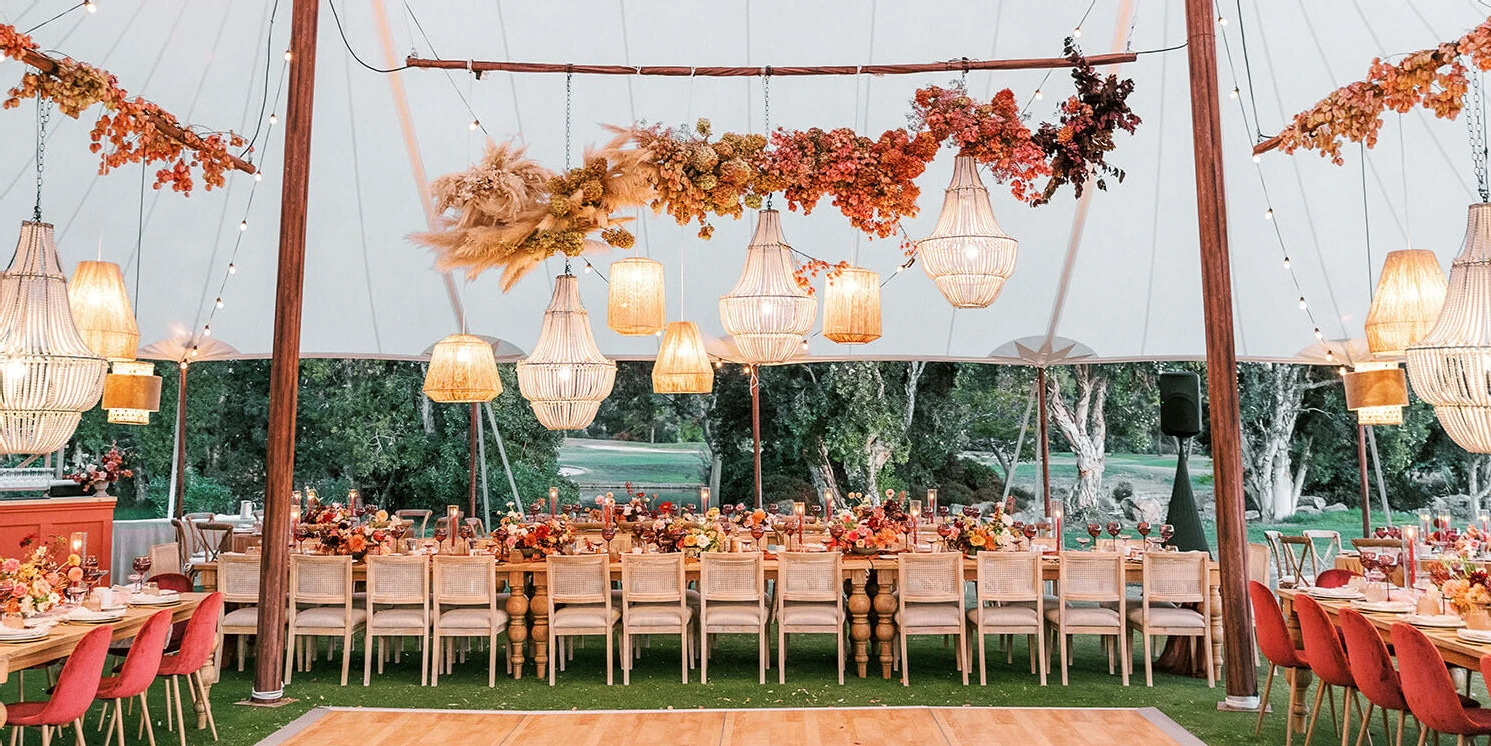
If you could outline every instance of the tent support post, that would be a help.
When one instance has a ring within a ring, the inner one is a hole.
[[[763,505],[762,460],[760,429],[760,404],[758,366],[750,366],[750,386],[752,402],[752,423],[754,467],[755,508],[760,509]]]
[[[478,410],[479,404],[473,403],[469,405],[468,441],[469,471],[469,509],[466,516],[475,516],[478,481],[478,452],[479,448],[478,435],[479,415]],[[456,527],[452,527],[453,533]]]
[[[180,519],[185,515],[184,505],[186,482],[186,412],[188,373],[189,364],[183,360],[179,365],[177,408],[174,456],[176,463],[173,488],[174,500],[173,517]]]
[[[505,448],[503,439],[489,401],[484,406],[488,423],[493,431],[495,440],[511,492],[511,505],[513,510],[522,511],[522,504]]]
[[[263,545],[254,680],[250,697],[256,702],[273,703],[283,698],[287,576],[290,538],[289,496],[293,487],[300,335],[303,300],[306,221],[316,61],[316,43],[319,0],[293,0],[290,45],[291,63],[287,102],[282,196],[267,436],[267,468],[263,528]]]
[[[1038,435],[1040,443],[1041,473],[1044,514],[1049,518],[1052,514],[1051,499],[1048,424],[1049,416],[1047,394],[1046,367],[1042,366],[1037,369],[1038,403],[1039,408]]]
[[[1371,495],[1368,468],[1368,460],[1366,438],[1367,426],[1357,424],[1357,450],[1359,462],[1362,522],[1362,537],[1366,538],[1371,536]]]
[[[1386,494],[1382,473],[1380,457],[1378,452],[1374,429],[1369,428],[1367,432],[1367,440],[1375,474],[1379,498],[1385,526],[1390,527],[1394,525],[1390,507]]]
[[[1236,356],[1225,199],[1214,10],[1210,0],[1186,0],[1187,50],[1189,72],[1206,347],[1210,433],[1214,466],[1218,551],[1220,565],[1226,707],[1253,710],[1258,706],[1257,683],[1247,591],[1246,534]]]
[[[478,412],[479,404],[473,404],[472,408],[475,419],[478,450],[478,462],[480,466],[480,474],[482,501],[482,511],[481,516],[483,528],[490,527],[491,512],[487,462],[485,446],[484,427]]]

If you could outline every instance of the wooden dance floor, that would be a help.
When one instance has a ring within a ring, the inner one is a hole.
[[[590,711],[533,712],[316,708],[262,742],[260,746],[400,746],[407,743],[473,746],[654,746],[665,743],[693,746],[779,746],[783,744],[808,744],[812,746],[876,746],[880,744],[948,746],[1019,742],[1022,746],[1063,746],[1077,742],[1088,746],[1199,746],[1203,743],[1155,709],[1072,709],[887,707],[732,710]]]

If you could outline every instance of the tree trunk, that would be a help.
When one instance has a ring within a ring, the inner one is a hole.
[[[1248,422],[1244,430],[1243,448],[1245,464],[1244,479],[1245,490],[1253,497],[1264,520],[1277,521],[1290,517],[1296,512],[1306,473],[1311,443],[1307,440],[1298,471],[1294,468],[1290,449],[1306,391],[1332,384],[1332,381],[1305,382],[1301,366],[1265,362],[1257,367],[1262,379],[1253,386],[1264,398],[1258,410],[1261,414]]]
[[[1079,514],[1088,513],[1097,507],[1101,497],[1106,455],[1106,421],[1104,411],[1109,377],[1101,370],[1089,365],[1078,365],[1072,367],[1076,390],[1074,401],[1069,404],[1060,391],[1059,376],[1052,375],[1047,377],[1050,394],[1048,398],[1052,416],[1075,455],[1078,477],[1073,490],[1071,510]]]

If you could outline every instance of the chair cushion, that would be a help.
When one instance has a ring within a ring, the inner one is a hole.
[[[420,628],[428,626],[423,610],[410,608],[389,608],[391,609],[375,610],[371,618],[371,624],[374,629],[385,628]]]
[[[705,609],[705,615],[703,620],[706,625],[718,625],[739,626],[758,625],[764,622],[769,613],[765,608],[755,603],[747,602],[710,602]]]
[[[34,726],[43,724],[37,718],[41,713],[47,703],[46,701],[29,701],[6,704],[6,725],[15,726]]]
[[[1172,607],[1150,607],[1148,621],[1149,626],[1167,628],[1205,629],[1207,622],[1200,612],[1192,609]],[[1136,625],[1144,625],[1144,609],[1136,608],[1129,611],[1128,617]]]
[[[446,611],[439,616],[439,626],[443,631],[452,630],[476,630],[487,631],[495,620],[498,632],[505,631],[510,618],[507,612],[500,606],[494,611],[479,607],[457,608]]]
[[[1463,734],[1469,736],[1478,736],[1491,734],[1491,710],[1476,708],[1464,708],[1464,716],[1474,725],[1476,730],[1472,733]],[[7,718],[13,723],[13,719]]]
[[[835,603],[829,602],[785,602],[777,615],[778,624],[790,626],[834,626],[842,624],[844,620],[843,614]]]
[[[959,603],[907,603],[904,613],[898,611],[896,615],[897,622],[908,628],[923,627],[956,627],[963,624],[963,611]]]
[[[645,603],[631,606],[626,617],[626,623],[630,628],[643,627],[676,627],[690,621],[693,616],[693,611],[690,607],[669,603]]]
[[[342,629],[350,616],[350,626],[355,627],[362,624],[366,617],[365,609],[355,608],[351,609],[350,614],[342,607],[312,607],[299,610],[295,616],[295,624],[297,628]]]
[[[604,605],[570,605],[557,608],[549,620],[551,627],[558,630],[581,628],[593,628],[608,627],[615,624],[621,615],[620,610],[614,606],[609,609],[609,616]]]
[[[1040,625],[1040,620],[1033,607],[1021,605],[987,606],[983,610],[983,627],[996,628],[1023,626],[1035,627]],[[967,612],[967,619],[975,625],[979,624],[980,609],[972,609]]]
[[[1067,606],[1066,611],[1066,622],[1067,626],[1088,627],[1119,627],[1122,622],[1116,610],[1102,607],[1079,607]],[[1060,623],[1060,608],[1051,608],[1046,611],[1046,619],[1053,623]]]
[[[224,627],[257,627],[258,610],[257,607],[251,606],[236,609],[226,614],[221,621]]]

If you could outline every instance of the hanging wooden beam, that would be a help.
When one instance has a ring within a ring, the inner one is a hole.
[[[202,148],[203,143],[200,137],[188,130],[184,130],[152,113],[147,113],[153,124],[158,130],[190,149],[197,150]],[[56,60],[45,54],[35,50],[27,50],[22,53],[21,62],[47,74],[55,74],[57,67]],[[256,172],[256,167],[250,163],[230,154],[229,157],[235,169],[251,174]]]
[[[267,435],[267,468],[255,668],[251,698],[258,703],[274,703],[283,697],[287,581],[290,539],[289,501],[293,486],[304,267],[318,13],[319,0],[293,0],[290,48],[292,63],[289,75],[281,217]]]
[[[1278,148],[1281,144],[1281,136],[1276,135],[1261,142],[1254,146],[1252,151],[1254,155],[1259,155]]]
[[[405,60],[409,68],[459,70],[475,72],[551,73],[599,75],[686,77],[764,77],[896,75],[947,72],[995,71],[1068,68],[1073,66],[1072,61],[1064,57],[990,60],[959,59],[928,63],[814,66],[642,66],[517,62],[444,59],[429,59],[410,56]],[[1094,66],[1129,63],[1137,60],[1137,53],[1126,52],[1091,56],[1086,60]]]
[[[1228,708],[1257,708],[1257,682],[1248,596],[1241,434],[1223,160],[1214,11],[1210,0],[1186,0],[1187,48],[1189,70],[1207,368],[1210,436],[1214,469],[1218,551],[1220,567],[1226,694]]]

